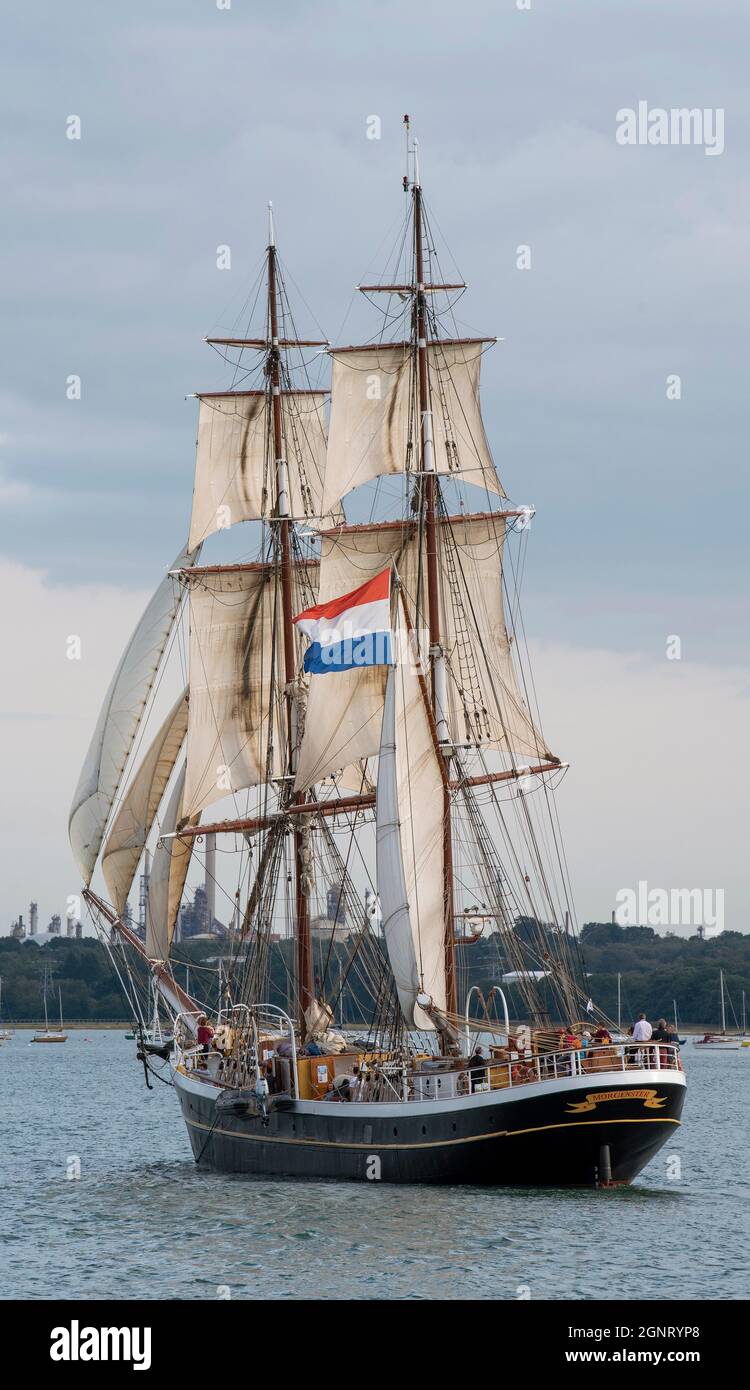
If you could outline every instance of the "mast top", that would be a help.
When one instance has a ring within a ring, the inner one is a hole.
[[[409,113],[403,116],[406,146],[406,171],[403,178],[403,191],[408,192],[410,187],[415,190],[421,190],[419,163],[419,142],[416,136],[410,144],[411,125]],[[411,155],[413,159],[413,180],[409,176],[409,161]]]
[[[269,243],[268,241],[269,248],[275,247],[275,239],[273,213],[273,203],[269,199],[268,206],[268,213]]]

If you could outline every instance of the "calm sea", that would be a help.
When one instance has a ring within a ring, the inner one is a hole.
[[[196,1171],[174,1093],[164,1083],[147,1092],[134,1047],[120,1032],[72,1032],[65,1046],[32,1046],[30,1032],[22,1031],[0,1047],[2,1221],[0,1233],[0,1295],[4,1298],[174,1298],[185,1299],[346,1298],[369,1299],[493,1298],[500,1299],[747,1298],[750,1293],[750,1049],[716,1054],[685,1046],[689,1088],[683,1126],[630,1189],[603,1191],[418,1188],[257,1180]],[[65,1176],[79,1158],[80,1180]]]

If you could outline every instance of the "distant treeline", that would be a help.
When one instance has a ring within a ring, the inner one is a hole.
[[[587,923],[580,934],[580,954],[588,991],[597,1006],[614,1019],[617,1014],[617,974],[621,975],[622,1021],[627,1025],[643,1010],[651,1019],[670,1015],[675,998],[681,1023],[715,1028],[720,1019],[719,970],[724,969],[729,1027],[740,1020],[743,988],[750,1008],[750,935],[729,931],[709,940],[659,936],[649,927],[620,927],[607,923]],[[58,986],[62,991],[64,1016],[90,1022],[130,1017],[104,947],[94,938],[60,939],[40,948],[33,943],[0,938],[0,968],[3,1018],[18,1023],[39,1019],[43,1015],[42,984],[45,966],[51,983],[49,1006],[52,1017],[56,1012]],[[316,943],[314,950],[317,987],[335,1004],[338,1023],[356,1024],[366,1019],[369,1009],[366,988],[356,969],[347,970],[349,946]],[[486,995],[514,965],[505,953],[502,935],[495,933],[459,950],[459,992],[461,1009],[468,989],[476,983]],[[219,941],[183,942],[176,950],[174,969],[177,980],[209,1006],[218,999]],[[271,946],[269,1003],[284,1004],[293,972],[292,943],[282,941]],[[512,1018],[524,1017],[524,1005],[513,984],[504,986]],[[519,937],[532,936],[531,925],[521,920],[517,929]],[[555,958],[554,936],[550,933],[550,954]],[[540,990],[543,1000],[547,986],[541,981]]]

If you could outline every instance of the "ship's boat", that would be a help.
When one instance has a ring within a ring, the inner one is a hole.
[[[199,1165],[224,1171],[402,1182],[584,1184],[631,1181],[679,1125],[686,1084],[677,1047],[588,1041],[584,1024],[607,1022],[589,997],[553,794],[567,768],[542,734],[520,613],[520,583],[533,508],[510,502],[492,457],[480,410],[480,370],[493,338],[461,333],[452,317],[464,283],[442,273],[409,129],[406,211],[390,273],[358,289],[384,311],[371,341],[338,346],[297,336],[271,220],[263,274],[262,331],[207,340],[234,369],[233,389],[199,393],[196,471],[189,536],[130,640],[107,695],[73,802],[69,832],[85,881],[85,898],[142,1030],[148,1013],[139,993],[148,974],[175,1018],[174,1047],[165,1061]],[[213,877],[217,858],[234,866],[224,978],[218,998],[186,985],[175,933],[192,857]],[[471,955],[481,937],[496,945],[497,981],[505,977],[518,1021],[495,1015],[470,1016]],[[126,921],[126,904],[140,861],[156,841],[142,936]],[[201,563],[201,547],[239,535],[242,562]],[[172,708],[156,710],[169,659],[182,673]],[[331,392],[308,374],[330,360]],[[345,1020],[345,999],[355,992],[360,1014]],[[143,1049],[145,1073],[160,1063],[155,1049]],[[105,886],[91,885],[99,861]]]

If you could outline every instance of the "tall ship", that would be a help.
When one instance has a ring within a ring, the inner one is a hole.
[[[198,393],[197,457],[189,533],[125,649],[106,697],[73,801],[69,835],[84,878],[84,897],[133,1011],[147,1081],[154,1068],[173,1084],[198,1165],[238,1173],[403,1182],[529,1185],[628,1183],[679,1125],[686,1087],[678,1047],[616,1044],[588,992],[554,797],[566,767],[542,733],[519,602],[531,508],[510,501],[493,461],[479,406],[481,360],[496,340],[461,330],[454,312],[466,286],[441,266],[408,121],[404,213],[387,272],[358,288],[372,306],[375,330],[368,341],[337,345],[298,336],[271,217],[255,308],[238,333],[206,339],[232,370],[229,389]],[[192,859],[202,862],[231,907],[219,995],[179,982],[175,930]],[[502,1012],[477,1005],[470,953],[480,935],[495,941],[503,969],[492,992]],[[126,903],[142,859],[153,850],[143,939],[127,920]],[[146,1037],[150,981],[170,1010],[174,1037],[161,1047]],[[343,1020],[345,989],[353,982],[366,1004],[356,1027]],[[220,540],[242,558],[205,563],[201,553]],[[519,1018],[509,1018],[506,991],[512,978]],[[326,936],[317,925],[334,899],[333,925]],[[314,375],[330,364],[330,385]]]

